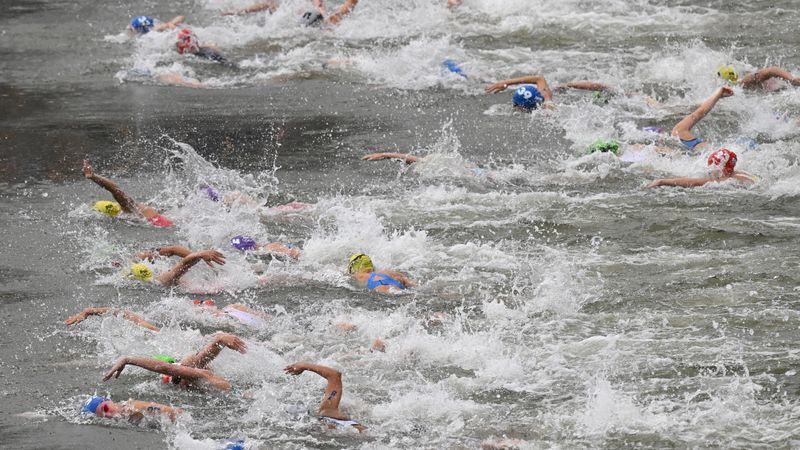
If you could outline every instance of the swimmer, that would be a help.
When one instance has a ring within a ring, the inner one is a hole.
[[[776,84],[771,80],[778,81],[783,80],[794,86],[800,86],[800,78],[793,75],[788,71],[777,66],[773,66],[760,69],[746,75],[740,80],[736,71],[732,66],[721,66],[717,72],[717,76],[724,80],[733,84],[739,84],[742,88],[751,90],[762,89],[769,91],[773,91],[784,87]]]
[[[202,185],[199,190],[210,200],[214,202],[220,202],[226,206],[239,205],[253,207],[259,207],[259,200],[258,200],[247,194],[240,191],[233,191],[221,193],[212,186]],[[260,205],[272,211],[286,212],[297,211],[310,208],[313,204],[295,201],[292,201],[287,203],[271,206],[266,203]]]
[[[194,305],[202,308],[203,312],[207,312],[216,317],[226,317],[234,319],[242,324],[257,328],[261,328],[265,326],[267,320],[271,319],[270,315],[255,310],[243,304],[239,303],[230,304],[221,309],[218,308],[213,300],[209,299],[201,300],[193,300]],[[87,307],[79,313],[69,317],[65,320],[65,324],[69,326],[75,325],[85,320],[91,316],[99,316],[110,313],[116,316],[122,315],[122,318],[154,332],[160,332],[160,327],[148,322],[138,315],[126,309],[122,309],[110,307]]]
[[[125,419],[134,424],[139,424],[144,417],[155,418],[165,417],[174,422],[179,414],[183,413],[182,409],[169,406],[157,403],[130,399],[123,402],[115,402],[106,397],[98,396],[92,396],[82,405],[81,414],[93,414],[100,418]]]
[[[130,22],[127,28],[128,32],[133,35],[142,35],[152,31],[159,32],[174,29],[185,20],[185,16],[179,15],[167,22],[163,22],[148,16],[138,16],[133,18]]]
[[[317,416],[328,428],[334,429],[338,426],[351,426],[356,429],[360,433],[366,430],[367,428],[342,413],[339,409],[339,405],[343,395],[342,375],[341,372],[329,367],[302,362],[287,366],[284,370],[287,374],[295,375],[299,375],[308,370],[313,372],[325,378],[327,382],[323,398],[318,411]]]
[[[707,162],[710,169],[709,173],[706,177],[696,178],[683,178],[657,179],[646,186],[646,188],[651,188],[661,186],[692,187],[697,187],[702,186],[710,182],[719,182],[729,180],[734,180],[746,183],[754,183],[755,179],[752,175],[745,172],[741,172],[734,170],[737,163],[737,155],[733,152],[727,149],[721,148],[710,155]]]
[[[197,37],[189,28],[183,28],[177,33],[176,49],[179,54],[190,54],[197,57],[217,62],[230,67],[236,66],[227,60],[221,53],[218,48],[212,45],[201,46]]]
[[[291,243],[285,244],[278,242],[258,243],[253,239],[247,236],[239,235],[231,238],[230,243],[236,249],[243,252],[252,251],[261,251],[266,252],[271,256],[277,259],[283,260],[290,259],[295,261],[299,259],[302,254],[301,249]]]
[[[136,216],[142,217],[154,226],[161,227],[171,227],[175,225],[168,219],[161,215],[154,208],[142,203],[136,203],[130,196],[120,189],[118,185],[109,179],[95,174],[88,160],[83,160],[83,176],[94,182],[111,193],[116,202],[106,201],[99,201],[94,204],[94,209],[111,217],[116,217],[122,212]]]
[[[369,290],[373,290],[382,293],[392,293],[398,290],[404,290],[414,286],[414,284],[405,274],[395,271],[386,271],[376,272],[369,256],[361,253],[352,255],[349,259],[348,272],[359,285],[364,286]]]
[[[690,150],[701,150],[707,144],[691,132],[691,129],[711,111],[720,99],[734,95],[733,90],[729,87],[725,86],[720,88],[703,102],[698,108],[675,125],[671,132],[672,136],[678,137],[683,145]]]
[[[128,276],[139,281],[148,282],[154,281],[159,284],[165,286],[172,286],[179,283],[188,270],[202,260],[211,268],[214,264],[225,265],[225,257],[221,252],[214,250],[204,250],[190,253],[184,257],[168,271],[155,275],[147,265],[142,263],[138,263],[131,265]]]
[[[247,346],[239,337],[225,333],[218,333],[212,336],[212,341],[201,350],[184,358],[176,363],[165,362],[166,357],[162,356],[158,358],[138,357],[121,357],[103,377],[103,381],[119,377],[127,365],[134,365],[164,375],[161,380],[165,384],[174,384],[183,387],[212,387],[227,392],[231,391],[232,387],[231,383],[216,374],[211,370],[207,368],[208,364],[218,356],[222,349],[226,347],[243,354],[247,352]]]
[[[486,93],[498,93],[513,85],[522,85],[513,93],[512,102],[515,110],[523,112],[529,112],[540,107],[551,109],[553,108],[552,97],[552,91],[544,77],[539,75],[533,75],[499,81],[488,85],[485,89]],[[589,90],[597,92],[603,92],[610,91],[610,87],[601,83],[589,81],[575,81],[556,87],[560,91],[568,89]]]
[[[342,6],[338,8],[336,12],[329,15],[325,7],[323,0],[312,0],[314,10],[305,12],[302,17],[302,23],[307,26],[319,26],[325,23],[333,25],[339,24],[343,18],[350,14],[357,4],[359,0],[345,0]],[[254,4],[241,9],[233,10],[224,12],[220,15],[236,15],[252,13],[266,10],[273,14],[277,10],[278,6],[274,1],[267,1]]]

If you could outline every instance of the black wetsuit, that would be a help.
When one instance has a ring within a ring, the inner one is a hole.
[[[215,50],[209,47],[199,47],[199,50],[193,54],[198,57],[207,59],[216,62],[218,62],[226,66],[235,67],[235,64],[229,61],[221,54]]]

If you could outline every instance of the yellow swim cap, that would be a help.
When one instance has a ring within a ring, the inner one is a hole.
[[[364,254],[360,253],[351,255],[349,259],[348,271],[349,273],[368,272],[374,270],[373,264],[370,258]]]
[[[717,75],[724,80],[734,84],[738,82],[738,75],[732,66],[723,66],[718,69]]]
[[[130,269],[130,276],[135,279],[141,281],[150,281],[153,276],[152,270],[144,264],[138,263],[132,265]]]
[[[95,210],[111,217],[116,217],[121,212],[121,208],[119,204],[115,202],[109,201],[97,201],[94,205]]]

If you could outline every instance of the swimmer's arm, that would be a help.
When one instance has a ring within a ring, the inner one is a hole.
[[[400,272],[394,271],[381,271],[390,276],[403,284],[407,288],[416,286],[405,274]]]
[[[153,27],[155,31],[162,31],[176,28],[180,24],[184,22],[185,16],[179,15],[167,22],[157,24]]]
[[[325,8],[323,0],[313,0],[313,4],[315,9],[324,17],[328,16],[327,12]]]
[[[545,101],[552,101],[552,93],[544,77],[539,75],[534,75],[530,76],[527,76],[499,81],[489,85],[484,89],[488,93],[495,93],[500,92],[512,85],[523,84],[535,84],[542,95]]]
[[[65,320],[66,325],[73,325],[79,323],[88,317],[94,315],[102,315],[110,312],[117,316],[121,311],[123,318],[152,331],[158,332],[161,330],[154,325],[146,321],[136,314],[130,311],[107,307],[90,307],[83,310],[83,311]]]
[[[212,360],[216,358],[224,347],[237,351],[242,354],[246,353],[247,347],[243,340],[237,336],[225,333],[218,333],[213,336],[212,341],[207,344],[202,350],[181,360],[181,365],[188,367],[201,368],[205,368]]]
[[[386,159],[398,159],[403,161],[407,164],[418,162],[419,158],[415,156],[409,154],[397,153],[372,153],[364,156],[360,159],[367,161],[376,161]]]
[[[800,86],[800,77],[796,77],[786,70],[775,66],[764,68],[752,73],[747,75],[743,78],[741,83],[744,88],[752,88],[772,78],[780,78],[787,81],[795,86]]]
[[[744,172],[736,171],[732,176],[732,178],[745,183],[754,183],[757,181],[757,177],[753,175],[746,172]]]
[[[734,91],[729,87],[725,86],[720,88],[702,103],[698,108],[675,125],[671,133],[672,135],[677,137],[682,140],[693,140],[695,137],[690,130],[695,125],[710,112],[721,98],[732,96]]]
[[[136,400],[128,400],[125,405],[130,409],[134,411],[153,416],[155,415],[162,414],[168,416],[173,423],[176,419],[176,416],[185,412],[180,408],[175,408],[165,405],[153,402],[148,402]]]
[[[697,187],[702,186],[711,181],[716,181],[712,178],[673,178],[669,179],[658,179],[652,182],[645,187],[650,188],[662,186],[686,187],[688,188],[693,187]]]
[[[611,87],[603,83],[585,80],[580,80],[566,83],[565,85],[561,85],[554,88],[554,90],[564,90],[568,88],[573,89],[581,90],[602,91],[612,91]]]
[[[189,254],[176,264],[172,269],[157,276],[158,282],[166,286],[174,284],[192,267],[202,259],[211,267],[213,262],[221,265],[225,265],[225,259],[223,254],[214,250],[207,250]]]
[[[200,369],[169,363],[151,358],[139,357],[121,357],[114,365],[103,377],[103,381],[106,381],[113,377],[118,379],[126,365],[133,365],[156,373],[193,380],[207,377],[207,371]]]
[[[306,370],[316,373],[327,380],[327,384],[322,402],[321,402],[319,411],[338,411],[339,402],[341,401],[343,388],[342,383],[342,373],[330,367],[303,362],[299,362],[288,366],[284,369],[286,373],[294,375],[299,375]]]
[[[274,13],[277,9],[277,5],[271,1],[266,1],[268,2],[257,3],[241,9],[228,11],[219,13],[221,15],[238,15],[252,13],[261,11],[265,10],[269,10],[270,13]]]
[[[351,13],[357,4],[359,0],[345,0],[344,4],[337,10],[338,11],[325,19],[332,24],[337,24],[346,16]]]
[[[177,245],[171,245],[159,248],[159,255],[169,257],[174,256],[178,256],[184,258],[188,256],[192,253],[191,249],[183,246]]]
[[[111,193],[115,200],[119,203],[122,210],[127,213],[133,213],[134,211],[138,211],[136,203],[132,198],[119,188],[119,186],[111,180],[102,176],[95,174],[88,160],[84,160],[82,172],[85,177],[102,187]]]
[[[197,80],[190,78],[188,78],[176,73],[163,73],[157,75],[158,80],[163,83],[168,84],[192,88],[207,88],[209,86]]]

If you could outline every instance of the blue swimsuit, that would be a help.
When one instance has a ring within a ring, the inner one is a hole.
[[[375,289],[379,286],[394,286],[402,290],[406,289],[404,285],[387,274],[372,272],[367,282],[367,288],[371,290]]]
[[[703,142],[700,138],[695,138],[691,140],[686,140],[680,139],[681,143],[690,149],[694,149],[696,146]]]

